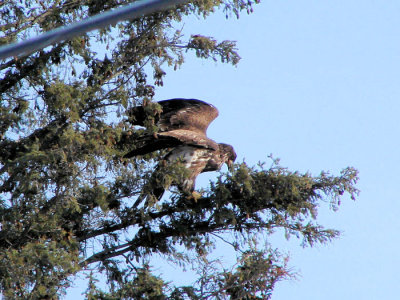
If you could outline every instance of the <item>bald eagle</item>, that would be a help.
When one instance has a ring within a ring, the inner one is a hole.
[[[139,155],[143,155],[157,150],[166,149],[170,149],[163,159],[163,164],[170,164],[181,161],[189,172],[187,177],[181,182],[172,183],[181,191],[190,194],[194,191],[196,178],[200,173],[220,170],[225,162],[230,169],[236,158],[236,154],[232,146],[224,143],[218,143],[207,137],[206,132],[209,125],[218,115],[218,110],[212,105],[200,100],[194,99],[179,99],[177,98],[158,102],[162,109],[161,113],[155,116],[155,124],[159,130],[157,133],[145,135],[141,137],[137,140],[137,147],[128,153],[123,157],[130,158]],[[134,125],[145,126],[146,115],[144,106],[138,106],[133,108],[129,112],[130,122]],[[161,185],[153,188],[152,193],[157,200],[160,200],[165,190]],[[142,200],[140,196],[137,202],[137,204]]]

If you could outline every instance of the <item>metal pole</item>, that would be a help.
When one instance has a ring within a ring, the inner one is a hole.
[[[72,24],[49,31],[41,35],[28,40],[13,44],[0,47],[0,60],[12,56],[17,56],[26,55],[50,45],[54,43],[69,39],[73,37],[92,30],[104,27],[110,24],[123,20],[134,19],[159,11],[166,10],[176,5],[185,3],[189,0],[142,0],[92,17]]]

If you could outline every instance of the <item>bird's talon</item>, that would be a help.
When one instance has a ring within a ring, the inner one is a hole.
[[[196,204],[199,198],[200,199],[202,196],[202,194],[195,191],[193,192],[192,192],[190,197],[189,198],[194,200],[195,202]]]

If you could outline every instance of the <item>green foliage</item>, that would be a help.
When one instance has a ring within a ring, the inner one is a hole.
[[[287,271],[286,259],[285,258],[282,265],[278,265],[280,262],[279,253],[271,251],[268,253],[257,251],[253,249],[244,253],[240,259],[240,265],[236,267],[235,272],[228,272],[224,274],[225,278],[225,285],[226,293],[229,295],[231,299],[269,299],[272,293],[275,283],[279,280],[289,278],[293,275]]]
[[[167,298],[164,294],[165,283],[159,278],[151,274],[149,267],[146,265],[142,268],[137,268],[135,271],[135,276],[133,280],[129,280],[128,278],[119,278],[125,282],[120,288],[114,290],[109,293],[102,291],[97,288],[93,282],[93,277],[91,278],[89,283],[89,287],[86,293],[86,298],[89,300],[103,300],[136,299],[163,300]]]
[[[64,292],[77,272],[91,270],[106,276],[108,288],[102,292],[96,285],[95,275],[89,279],[87,299],[258,299],[269,298],[277,281],[292,277],[286,257],[266,243],[268,236],[278,229],[283,229],[287,235],[301,238],[304,246],[327,242],[338,235],[337,231],[325,228],[317,223],[318,206],[330,199],[331,209],[337,209],[343,197],[356,198],[357,171],[347,168],[338,177],[323,173],[316,177],[289,171],[275,162],[269,169],[264,166],[251,167],[244,163],[237,165],[231,173],[223,174],[204,191],[198,200],[173,191],[169,198],[149,206],[133,206],[137,197],[150,191],[153,184],[168,185],[185,177],[185,170],[180,165],[160,169],[155,178],[153,171],[163,153],[157,153],[124,161],[123,154],[134,147],[135,139],[143,134],[143,128],[129,128],[127,112],[133,106],[146,103],[146,124],[150,132],[157,132],[153,119],[160,111],[159,105],[152,103],[156,85],[162,85],[168,70],[180,68],[188,51],[200,58],[217,60],[235,65],[240,60],[235,44],[194,33],[187,37],[181,32],[181,18],[194,14],[205,17],[217,10],[223,10],[227,17],[238,17],[243,12],[251,12],[256,1],[232,0],[197,0],[173,10],[125,22],[54,45],[20,58],[10,58],[0,63],[0,206],[1,218],[0,245],[0,289],[7,298],[32,299],[55,299]],[[96,1],[23,0],[0,2],[0,44],[20,40],[119,6],[123,2],[110,0]],[[183,268],[192,268],[198,272],[198,279],[192,286],[178,287],[163,281],[149,265],[153,255],[159,255]],[[230,269],[210,260],[209,256],[220,241],[232,246],[238,254],[238,263]]]
[[[217,61],[217,57],[219,57],[223,63],[226,62],[232,63],[234,65],[238,63],[240,59],[240,57],[235,50],[235,43],[230,41],[224,41],[220,43],[213,39],[212,38],[199,35],[193,35],[189,43],[188,44],[188,48],[195,49],[196,56],[200,58],[207,58],[205,59],[211,58],[215,61]]]

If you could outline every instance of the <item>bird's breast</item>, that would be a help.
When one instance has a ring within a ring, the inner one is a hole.
[[[183,162],[184,163],[186,168],[190,168],[191,167],[195,164],[207,164],[210,155],[209,154],[210,150],[209,149],[193,147],[193,146],[184,145],[184,146],[177,147],[173,149],[170,153],[167,158],[168,161],[171,162],[179,160]]]

